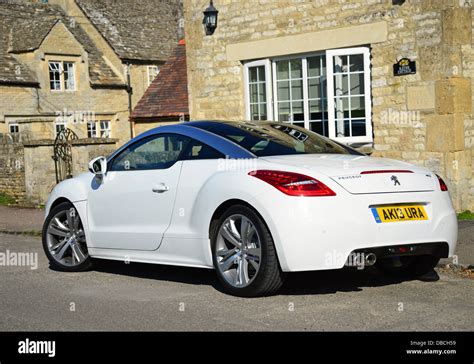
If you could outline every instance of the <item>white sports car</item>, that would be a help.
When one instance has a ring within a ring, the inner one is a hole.
[[[242,296],[273,295],[282,285],[286,272],[339,269],[347,265],[361,267],[375,265],[386,273],[409,277],[421,276],[431,270],[441,258],[454,255],[457,237],[457,221],[446,185],[440,177],[427,169],[398,161],[366,156],[350,148],[302,128],[277,122],[222,122],[202,121],[159,127],[136,137],[107,158],[99,157],[89,164],[90,172],[62,182],[55,187],[47,203],[43,234],[43,247],[53,267],[66,271],[82,271],[90,268],[94,258],[208,268],[214,268],[227,293]]]

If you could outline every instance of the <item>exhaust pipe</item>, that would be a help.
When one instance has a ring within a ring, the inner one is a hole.
[[[372,252],[357,251],[351,253],[348,258],[345,265],[348,266],[356,267],[359,269],[364,269],[364,267],[372,266],[376,264],[377,259],[376,254]]]
[[[365,255],[364,256],[364,262],[365,266],[372,266],[376,263],[377,259],[375,254],[373,253],[369,253]]]

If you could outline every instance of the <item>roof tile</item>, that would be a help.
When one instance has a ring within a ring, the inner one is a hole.
[[[161,69],[158,75],[149,87],[136,106],[131,115],[131,119],[135,121],[144,119],[174,117],[189,116],[187,78],[186,55],[186,47],[184,42],[180,42],[173,52],[169,59]]]
[[[165,61],[169,56],[174,48],[182,30],[178,25],[179,20],[182,16],[182,0],[75,0],[78,5],[103,36],[109,43],[120,58],[130,60]]]

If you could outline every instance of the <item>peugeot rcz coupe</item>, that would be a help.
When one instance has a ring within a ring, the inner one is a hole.
[[[53,267],[65,271],[83,271],[91,268],[93,258],[215,269],[225,291],[233,295],[249,297],[275,294],[282,285],[287,272],[340,269],[349,265],[361,268],[374,265],[387,274],[411,278],[426,274],[434,268],[440,258],[454,255],[457,238],[457,221],[446,185],[439,176],[423,167],[389,159],[370,157],[340,143],[288,123],[268,122],[233,122],[199,121],[159,127],[144,133],[130,141],[107,158],[99,157],[89,163],[89,172],[61,182],[53,190],[47,203],[43,234],[43,247]]]

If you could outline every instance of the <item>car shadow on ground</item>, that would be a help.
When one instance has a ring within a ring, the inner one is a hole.
[[[166,281],[194,285],[209,285],[219,290],[219,283],[214,271],[215,270],[165,265],[139,263],[133,262],[126,264],[122,261],[105,260],[99,259],[93,259],[93,271],[98,272],[114,274],[132,277],[136,278],[151,279],[158,281]]]
[[[374,267],[369,267],[363,270],[359,270],[354,268],[346,268],[338,270],[334,270],[307,272],[301,272],[289,274],[280,294],[292,295],[333,294],[339,292],[353,292],[362,291],[364,288],[388,286],[411,280],[391,276],[384,274]],[[439,277],[435,270],[417,279],[418,281],[431,282],[438,281]]]
[[[361,291],[365,288],[387,286],[397,284],[408,280],[389,276],[382,273],[374,267],[369,267],[363,270],[352,268],[337,270],[307,272],[289,273],[279,295],[306,295],[333,294],[339,292],[354,292]],[[221,285],[217,278],[216,274],[213,270],[193,268],[137,263],[123,264],[125,262],[101,260],[95,259],[93,271],[139,278],[150,279],[158,281],[166,281],[194,285],[206,285],[211,286],[220,292],[224,293]],[[439,280],[438,274],[434,270],[426,275],[417,279],[418,281],[433,282]]]

